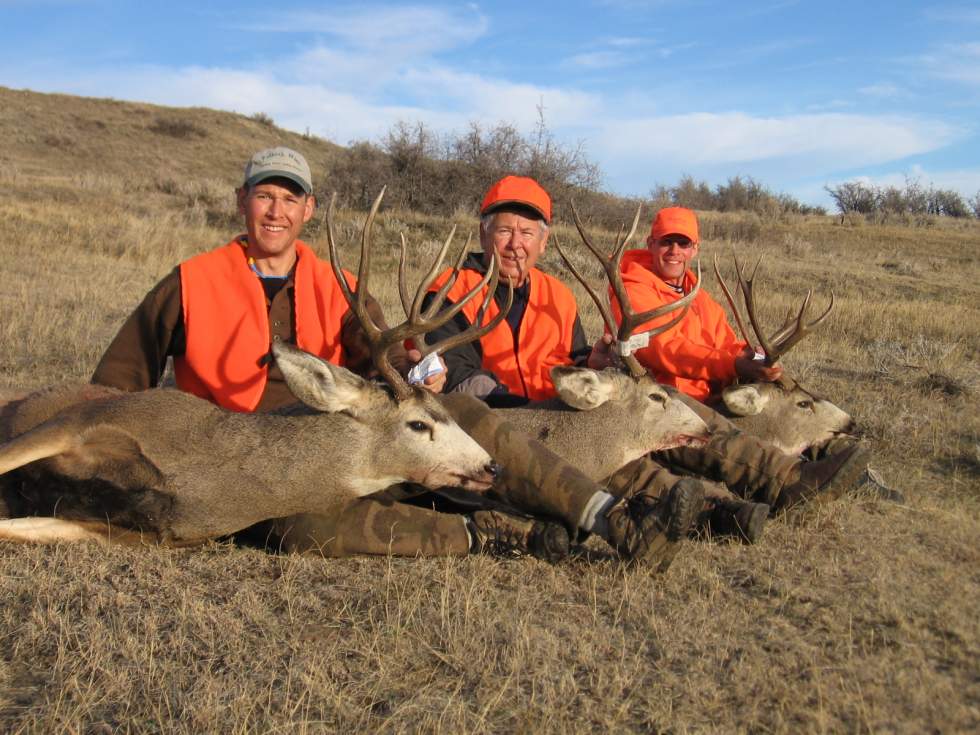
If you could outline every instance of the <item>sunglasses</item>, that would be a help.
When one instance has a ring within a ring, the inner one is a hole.
[[[656,245],[660,247],[668,248],[675,245],[681,249],[686,250],[693,248],[695,243],[687,239],[682,240],[670,238],[664,238],[656,240]]]

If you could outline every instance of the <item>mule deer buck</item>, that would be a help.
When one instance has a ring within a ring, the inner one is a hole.
[[[850,434],[855,428],[852,417],[830,401],[806,389],[793,379],[785,375],[773,383],[752,383],[728,386],[710,405],[728,417],[742,429],[773,444],[789,454],[799,454],[812,447],[818,447],[837,437]],[[828,317],[834,305],[833,293],[826,311],[812,321],[806,322],[813,290],[808,292],[795,316],[791,310],[780,328],[767,337],[758,318],[755,299],[756,274],[762,261],[761,255],[749,277],[734,256],[737,281],[756,340],[752,340],[731,290],[721,274],[716,257],[714,261],[715,274],[743,338],[750,345],[760,345],[763,350],[762,360],[768,365],[774,365],[795,345]]]
[[[393,344],[451,318],[461,305],[439,312],[410,309],[404,324],[386,329],[372,321],[366,309],[370,266],[370,230],[383,196],[383,189],[364,223],[356,293],[351,290],[333,252],[332,262],[336,278],[370,342],[373,361],[391,392],[287,344],[274,342],[272,352],[290,387],[303,404],[280,414],[245,414],[229,412],[193,395],[165,388],[132,393],[87,384],[45,390],[5,405],[0,423],[0,471],[8,520],[0,521],[0,539],[42,542],[93,540],[138,544],[145,540],[171,546],[190,546],[239,530],[264,519],[302,512],[329,513],[350,497],[367,495],[402,481],[434,488],[449,484],[476,491],[488,490],[497,471],[489,455],[452,420],[438,401],[422,389],[408,386],[392,365],[387,352]],[[497,324],[493,321],[457,336],[456,342],[474,339]],[[451,233],[421,289],[423,293],[449,247]],[[499,270],[494,259],[482,285],[496,286]],[[446,348],[442,343],[429,347],[430,352]]]

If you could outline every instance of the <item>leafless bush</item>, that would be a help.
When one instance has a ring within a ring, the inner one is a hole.
[[[891,186],[881,187],[859,181],[845,182],[837,185],[824,187],[835,203],[842,216],[856,213],[869,216],[879,223],[889,216],[931,215],[964,218],[970,216],[972,207],[975,216],[980,216],[972,201],[968,203],[957,191],[923,186],[919,180],[907,177],[904,188]]]
[[[272,117],[264,112],[260,111],[251,115],[250,117],[253,121],[270,128],[276,127],[275,123]]]
[[[154,121],[148,128],[151,132],[179,139],[185,139],[194,137],[205,138],[208,134],[207,130],[190,120],[177,117],[157,117]]]

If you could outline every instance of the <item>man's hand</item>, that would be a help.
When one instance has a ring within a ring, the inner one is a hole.
[[[740,379],[751,382],[775,382],[781,378],[783,371],[780,365],[767,366],[764,361],[753,359],[756,352],[762,352],[762,348],[747,346],[742,351],[735,359],[735,366],[736,372]]]
[[[447,366],[441,356],[437,356],[442,370],[438,373],[426,377],[423,383],[418,384],[423,388],[433,393],[440,393],[444,390],[447,380]],[[416,349],[409,349],[407,355],[411,367],[416,364],[422,359],[421,352]]]
[[[587,367],[597,370],[601,370],[613,365],[613,355],[611,349],[613,338],[612,334],[603,334],[595,343],[587,360]]]

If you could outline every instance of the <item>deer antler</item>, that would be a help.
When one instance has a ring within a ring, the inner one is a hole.
[[[574,223],[584,243],[602,265],[622,313],[622,319],[618,327],[609,306],[599,296],[565,254],[556,237],[555,244],[560,256],[596,304],[610,333],[616,335],[616,340],[621,358],[635,378],[643,376],[647,371],[632,354],[634,346],[633,332],[642,324],[679,309],[684,309],[680,314],[664,324],[635,336],[644,336],[648,339],[673,327],[685,316],[687,309],[699,290],[701,279],[699,264],[697,281],[691,292],[678,300],[638,314],[633,311],[620,271],[620,262],[627,243],[633,238],[638,225],[640,212],[638,208],[629,232],[623,238],[623,228],[619,229],[613,254],[608,256],[601,252],[591,241],[586,233],[573,201],[571,207]]]
[[[736,274],[749,319],[757,339],[765,354],[765,363],[769,366],[775,365],[779,359],[814,328],[823,322],[833,309],[835,298],[832,291],[829,306],[820,316],[807,324],[805,320],[812,296],[812,289],[808,290],[796,317],[791,308],[781,328],[768,338],[764,334],[756,314],[754,289],[756,275],[763,259],[761,255],[750,275],[746,278],[744,270],[733,250]],[[745,341],[751,345],[752,341],[741,318],[735,301],[718,268],[716,256],[715,261],[715,272]]]
[[[423,356],[478,339],[495,327],[507,314],[513,299],[513,286],[511,282],[506,306],[487,325],[481,325],[486,310],[493,297],[499,278],[499,269],[496,255],[492,257],[487,273],[479,283],[462,298],[449,308],[439,312],[446,295],[456,280],[466,252],[467,241],[455,263],[451,276],[438,292],[429,307],[423,311],[421,305],[424,296],[440,269],[455,233],[454,226],[441,248],[434,262],[411,300],[406,283],[406,241],[402,234],[399,267],[399,292],[406,318],[402,324],[388,328],[382,328],[373,320],[366,307],[369,286],[371,251],[371,229],[385,192],[383,187],[373,204],[362,229],[360,262],[358,267],[356,292],[352,292],[343,274],[333,233],[331,220],[336,194],[331,199],[325,217],[331,266],[349,305],[360,323],[370,347],[373,361],[380,375],[393,389],[396,399],[402,400],[412,395],[412,389],[391,363],[387,352],[392,346],[409,338],[419,338]],[[424,334],[441,326],[451,319],[489,282],[489,288],[474,323],[470,328],[430,346],[424,344]]]

